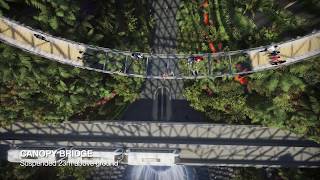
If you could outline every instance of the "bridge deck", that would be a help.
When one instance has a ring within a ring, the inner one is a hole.
[[[287,42],[279,43],[281,55],[281,58],[287,62],[277,66],[269,65],[267,53],[258,52],[265,48],[263,47],[234,51],[211,54],[201,54],[204,58],[208,65],[195,77],[191,74],[190,69],[184,73],[169,75],[163,78],[163,74],[152,74],[155,72],[146,72],[148,68],[146,68],[152,59],[158,60],[161,59],[169,59],[167,61],[178,62],[178,59],[186,62],[190,54],[142,54],[145,58],[141,62],[139,70],[128,69],[128,64],[132,64],[134,60],[130,57],[131,53],[126,51],[113,50],[100,47],[95,47],[56,37],[50,35],[20,24],[6,18],[0,17],[0,40],[8,44],[37,55],[59,62],[82,68],[110,74],[114,74],[124,76],[136,77],[154,79],[185,79],[204,78],[226,76],[236,73],[232,70],[237,62],[232,60],[223,68],[225,69],[218,72],[211,72],[212,66],[210,59],[215,58],[239,56],[244,53],[248,53],[252,68],[250,72],[241,72],[244,73],[249,73],[276,68],[298,62],[320,54],[320,31],[301,38],[291,40]],[[105,56],[103,60],[105,65],[93,66],[88,64],[93,63],[85,56],[83,52],[90,54],[94,52],[94,60],[98,59],[97,54]],[[34,33],[45,37],[45,41],[35,37]],[[186,68],[182,66],[181,69]]]
[[[298,39],[292,40],[288,42],[282,43],[279,46],[280,55],[280,59],[288,61],[288,63],[296,61],[299,57],[303,58],[308,55],[317,54],[320,49],[320,33],[315,33],[317,34],[313,34]],[[268,67],[272,67],[272,66],[269,62],[268,52],[259,52],[262,50],[260,49],[251,51],[247,52],[249,53],[252,64],[253,69],[259,69]]]
[[[32,30],[28,28],[0,18],[0,33],[1,38],[23,49],[25,49],[37,54],[41,55],[45,57],[56,59],[59,61],[64,61],[68,62],[69,61],[77,65],[83,65],[82,61],[77,58],[78,57],[82,58],[82,54],[79,53],[79,51],[85,51],[85,47],[80,45],[49,36],[43,35],[47,40],[43,40],[35,37],[34,34],[42,35],[40,33]]]
[[[314,142],[305,139],[287,131],[277,129],[258,126],[227,125],[201,124],[164,123],[148,122],[115,122],[93,123],[88,122],[55,124],[21,123],[17,122],[11,126],[0,128],[0,144],[12,147],[27,146],[50,146],[55,147],[66,146],[96,148],[116,147],[133,148],[150,148],[154,149],[167,148],[176,148],[181,149],[180,158],[180,164],[202,164],[219,165],[242,166],[289,166],[312,167],[320,165],[320,145]]]

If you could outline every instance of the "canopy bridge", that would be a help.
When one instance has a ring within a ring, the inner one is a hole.
[[[284,42],[278,43],[281,59],[286,60],[285,63],[278,65],[270,65],[267,52],[260,52],[266,47],[259,47],[248,49],[210,54],[158,54],[140,53],[144,58],[136,59],[131,56],[132,52],[99,47],[84,44],[53,36],[6,18],[0,16],[0,40],[5,43],[36,55],[62,63],[77,67],[104,73],[123,76],[153,79],[183,79],[206,78],[212,78],[226,76],[232,76],[238,74],[246,74],[271,69],[277,68],[308,59],[320,54],[320,32],[318,31],[302,37]],[[159,72],[151,72],[149,66],[151,62],[158,59],[165,59],[170,62],[166,63],[168,73],[162,74]],[[201,56],[205,59],[197,65],[190,65],[187,59],[191,56]],[[236,64],[240,63],[249,64],[250,68],[245,71],[236,69]],[[179,69],[179,74],[170,73],[172,69]],[[192,72],[195,68],[198,72],[196,77]]]
[[[58,124],[46,124],[27,122],[16,122],[6,127],[0,128],[0,147],[7,147],[7,149],[36,148],[41,149],[51,147],[57,149],[63,147],[68,147],[90,149],[104,149],[109,148],[120,149],[139,149],[143,152],[152,152],[156,153],[165,150],[178,150],[178,156],[174,164],[199,165],[242,166],[280,166],[287,167],[291,166],[300,167],[320,167],[320,145],[305,138],[284,130],[259,126],[245,125],[230,125],[195,123],[171,123],[149,122],[130,122],[120,121],[114,122],[110,121],[106,122],[79,122],[69,122]]]

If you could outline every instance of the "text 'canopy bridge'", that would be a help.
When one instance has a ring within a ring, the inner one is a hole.
[[[16,122],[8,126],[0,128],[0,148],[5,147],[9,149],[33,148],[42,149],[46,147],[55,149],[65,147],[104,150],[109,149],[107,148],[129,150],[133,153],[136,148],[145,153],[142,157],[146,157],[146,152],[160,153],[165,150],[176,150],[178,157],[174,164],[195,165],[243,166],[269,166],[320,167],[320,145],[288,131],[278,129],[259,126],[245,125],[226,125],[199,123],[171,123],[149,122],[121,122],[109,121],[100,123],[94,122],[79,122],[75,123],[69,122],[58,124],[44,124],[33,122]],[[139,158],[136,150],[135,153],[127,156],[134,155],[135,158]],[[137,159],[134,159],[135,163],[139,163]]]
[[[141,53],[141,58],[132,57],[132,52],[116,50],[88,45],[75,42],[61,38],[55,37],[3,17],[0,17],[0,40],[3,42],[28,52],[62,63],[86,69],[109,74],[132,77],[156,79],[181,79],[210,78],[251,73],[275,68],[298,62],[316,56],[320,54],[320,32],[315,32],[300,38],[294,39],[284,42],[278,43],[281,59],[287,61],[280,65],[270,65],[269,60],[268,53],[262,52],[266,47],[258,47],[249,49],[209,54],[157,54]],[[158,74],[151,72],[149,67],[154,59],[166,59],[171,66],[167,67],[168,74]],[[190,64],[187,59],[192,56],[201,56],[204,60],[195,64]],[[240,70],[236,68],[236,64],[246,64],[250,67],[245,70]],[[170,73],[172,69],[178,69],[179,74]],[[197,71],[196,75],[192,72]]]

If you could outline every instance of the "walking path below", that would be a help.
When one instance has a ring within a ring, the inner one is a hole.
[[[184,99],[183,92],[184,80],[170,79],[171,80],[161,79],[146,79],[145,83],[142,89],[140,100],[130,105],[128,109],[122,118],[126,120],[144,120],[167,121],[191,121],[193,119],[201,122],[205,120],[204,114],[196,111],[190,107],[188,102]],[[179,8],[180,0],[159,0],[155,1],[152,1],[152,8],[155,25],[152,37],[152,45],[153,53],[160,54],[176,54],[178,28],[176,19],[176,15]],[[170,55],[170,59],[163,57],[157,57],[150,58],[148,69],[149,75],[158,76],[168,76],[171,74],[179,74],[178,63],[179,59],[174,59],[174,61]]]

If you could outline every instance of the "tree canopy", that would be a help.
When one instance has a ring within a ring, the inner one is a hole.
[[[5,123],[20,120],[54,122],[59,122],[77,117],[85,117],[78,114],[84,114],[90,109],[106,117],[118,118],[119,112],[129,102],[133,102],[137,97],[142,83],[142,79],[125,78],[112,76],[71,67],[50,61],[21,51],[0,43],[0,68],[1,84],[0,93],[1,97],[0,122]],[[1,0],[0,5],[0,12],[5,16],[32,27],[57,36],[89,44],[113,48],[145,51],[149,51],[149,32],[152,26],[152,21],[148,9],[148,4],[144,1],[112,1],[108,2],[83,0],[79,1],[18,0],[6,1]],[[112,108],[112,112],[105,109],[104,104],[111,104],[107,108]],[[109,117],[106,112],[114,114]]]
[[[320,83],[320,57],[305,62],[273,70],[252,74],[244,77],[248,80],[248,84],[241,84],[232,77],[188,81],[185,92],[185,96],[194,108],[204,112],[212,121],[222,123],[247,124],[258,124],[287,129],[312,138],[320,142]],[[257,0],[243,1],[227,1],[209,0],[207,6],[199,6],[201,1],[183,1],[177,17],[180,30],[180,52],[204,52],[227,51],[231,49],[238,49],[264,45],[308,33],[317,25],[299,13],[295,14],[274,1],[261,1]],[[320,9],[319,2],[313,1],[299,2],[304,7],[314,6],[312,9]],[[209,20],[202,20],[201,16],[209,11]],[[319,14],[314,11],[308,11],[310,17],[315,17]],[[217,59],[213,62],[218,65],[224,62]],[[223,48],[216,46],[219,42],[223,44]],[[255,18],[260,15],[260,19]],[[187,37],[192,37],[189,41]]]

